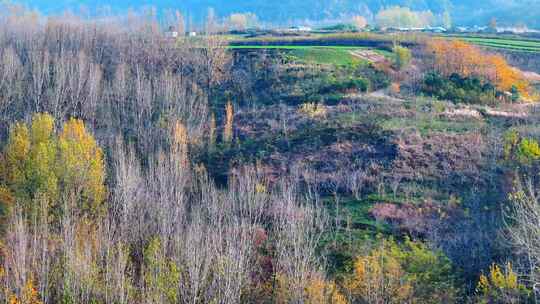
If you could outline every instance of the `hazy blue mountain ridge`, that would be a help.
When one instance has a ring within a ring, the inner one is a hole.
[[[97,8],[108,7],[114,12],[120,12],[130,8],[140,8],[146,6],[153,6],[159,9],[179,9],[192,15],[195,20],[202,20],[209,7],[213,7],[219,16],[225,16],[235,12],[251,12],[257,15],[260,20],[280,24],[302,22],[308,20],[315,21],[344,18],[354,15],[374,16],[381,8],[398,5],[409,7],[414,10],[430,10],[436,15],[449,11],[455,24],[466,25],[484,25],[493,17],[497,18],[500,24],[509,25],[524,23],[533,27],[540,27],[540,0],[491,0],[481,1],[459,0],[319,0],[308,1],[288,0],[271,1],[267,0],[166,0],[148,1],[126,0],[113,1],[99,0],[83,0],[79,1],[69,0],[22,0],[16,2],[25,4],[32,8],[36,8],[47,14],[60,12],[67,9],[76,10],[83,5],[93,11]]]

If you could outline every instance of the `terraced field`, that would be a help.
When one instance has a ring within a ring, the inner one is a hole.
[[[489,47],[493,48],[506,49],[528,52],[536,52],[540,53],[540,40],[531,40],[525,39],[521,40],[517,39],[493,38],[479,37],[460,37],[458,38],[477,45]]]
[[[325,64],[331,64],[343,66],[355,65],[367,61],[353,54],[358,51],[372,50],[386,57],[390,56],[391,52],[384,47],[355,45],[350,45],[347,41],[338,39],[331,45],[325,44],[332,35],[322,36],[317,38],[311,37],[309,41],[304,41],[305,39],[294,38],[280,40],[278,38],[262,40],[238,40],[243,43],[233,44],[228,48],[235,49],[273,49],[284,50],[296,58],[307,62]],[[446,35],[442,38],[455,39],[460,39],[476,45],[502,50],[507,50],[532,53],[540,53],[540,40],[529,39],[516,37],[478,36],[450,35]],[[303,45],[297,43],[298,42],[307,43]],[[366,37],[353,37],[358,39]],[[417,37],[417,42],[421,40]],[[344,37],[339,36],[340,39]]]

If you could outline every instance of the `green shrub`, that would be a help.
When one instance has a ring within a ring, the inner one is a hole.
[[[370,303],[374,296],[388,303],[455,303],[458,291],[455,285],[455,275],[449,260],[442,252],[430,250],[424,243],[412,241],[407,238],[403,244],[399,244],[393,240],[383,240],[381,244],[366,255],[357,257],[354,264],[354,273],[345,280],[345,288],[352,297],[354,304],[358,301]]]
[[[326,85],[321,88],[319,92],[321,94],[340,93],[344,93],[352,91],[362,92],[366,92],[369,87],[369,81],[366,79],[358,77],[353,77],[343,80],[338,80],[334,79],[329,81]]]
[[[532,164],[536,161],[540,160],[540,146],[537,140],[530,138],[525,138],[521,137],[519,133],[515,130],[511,130],[506,133],[504,139],[504,156],[505,160],[517,166],[528,166]]]
[[[383,71],[379,69],[374,68],[374,67],[370,65],[368,66],[364,66],[360,67],[356,73],[362,77],[369,80],[369,86],[368,91],[374,91],[386,88],[390,86],[391,82],[388,74]]]
[[[181,275],[178,266],[170,259],[163,254],[164,249],[159,238],[153,238],[145,249],[144,252],[144,270],[145,296],[153,302],[160,303],[178,303],[179,297],[178,288]]]
[[[424,243],[412,241],[407,238],[404,245],[401,249],[395,247],[394,254],[398,256],[402,264],[404,269],[411,279],[415,290],[414,294],[417,299],[421,299],[420,303],[453,303],[457,294],[457,290],[455,287],[454,277],[456,277],[452,268],[450,260],[440,251],[433,251]]]
[[[524,138],[521,142],[518,149],[518,153],[520,157],[521,158],[528,161],[531,161],[540,159],[540,148],[538,143],[535,139]]]
[[[478,78],[474,77],[462,77],[457,74],[454,74],[447,78],[437,73],[433,72],[425,75],[422,88],[423,93],[441,99],[449,100],[458,103],[481,104],[493,104],[497,102],[497,93],[493,85],[489,83],[485,83]]]

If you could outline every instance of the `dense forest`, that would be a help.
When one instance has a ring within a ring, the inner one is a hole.
[[[155,16],[131,14],[127,18],[91,20],[69,14],[45,17],[18,7],[3,7],[0,19],[0,300],[6,303],[414,303],[537,303],[540,268],[540,203],[536,200],[539,187],[540,139],[537,86],[502,55],[458,40],[427,37],[416,39],[390,37],[368,42],[382,47],[376,51],[291,48],[287,49],[229,48],[227,37],[212,32],[216,20],[208,19],[203,36],[168,38]],[[186,21],[180,13],[171,15],[169,22],[183,28]]]

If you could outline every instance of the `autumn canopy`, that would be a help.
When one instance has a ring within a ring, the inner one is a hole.
[[[528,83],[524,78],[520,71],[511,67],[501,55],[494,55],[483,51],[479,48],[459,40],[433,39],[428,41],[426,47],[427,53],[433,55],[433,69],[444,76],[450,76],[455,73],[463,77],[477,77],[493,84],[498,91],[503,92],[510,92],[513,88],[518,90],[522,95],[527,96],[530,89]]]

